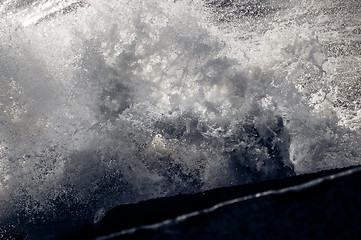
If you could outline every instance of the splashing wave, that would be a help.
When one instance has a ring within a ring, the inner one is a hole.
[[[46,214],[51,219],[65,218],[63,214],[92,218],[99,209],[108,209],[118,204],[183,193],[196,192],[218,187],[264,180],[360,163],[360,86],[360,13],[350,11],[360,5],[357,1],[346,1],[343,8],[337,8],[337,1],[325,1],[317,5],[306,0],[295,3],[284,1],[183,1],[152,0],[148,1],[4,1],[0,3],[1,20],[0,93],[0,172],[1,220],[19,214],[30,219]],[[353,90],[344,90],[351,85]]]

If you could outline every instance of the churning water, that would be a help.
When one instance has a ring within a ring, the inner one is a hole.
[[[202,0],[107,0],[0,0],[0,220],[4,223],[14,219],[61,219],[68,216],[99,220],[104,212],[115,205],[183,193],[198,192],[213,188],[252,182],[339,167],[360,164],[361,110],[361,2],[357,0],[297,0],[242,0],[236,1]]]

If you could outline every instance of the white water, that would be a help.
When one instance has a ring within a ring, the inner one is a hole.
[[[73,216],[93,216],[118,204],[177,194],[201,191],[212,188],[250,182],[339,167],[360,164],[360,81],[361,63],[360,59],[361,23],[360,2],[351,0],[342,2],[327,0],[316,3],[310,0],[294,1],[240,1],[231,6],[220,6],[220,2],[151,0],[109,1],[0,1],[0,46],[0,194],[1,198],[0,217],[4,219],[18,213],[24,217],[47,214],[53,218],[60,218],[59,205]],[[86,206],[87,212],[81,212],[80,206]]]

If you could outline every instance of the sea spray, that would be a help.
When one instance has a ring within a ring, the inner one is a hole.
[[[330,56],[329,43],[341,41],[328,25],[335,16],[330,10],[335,4],[317,6],[306,1],[291,4],[287,1],[273,2],[240,2],[234,5],[219,1],[132,1],[31,1],[27,4],[20,4],[16,1],[1,2],[0,111],[0,171],[1,220],[11,222],[51,221],[69,218],[92,219],[115,205],[176,194],[197,192],[213,188],[283,177],[360,163],[359,102],[348,101],[353,107],[341,108],[336,101],[347,101],[339,96],[339,81],[356,79],[360,70],[359,55],[355,51],[337,56]],[[360,14],[339,10],[344,19],[352,18],[354,25],[360,24],[354,16]],[[354,67],[347,76],[333,67],[346,69],[351,61]],[[359,40],[359,36],[349,26],[352,38]],[[340,112],[347,114],[349,121],[343,121]],[[350,1],[346,5],[350,8],[358,3]]]

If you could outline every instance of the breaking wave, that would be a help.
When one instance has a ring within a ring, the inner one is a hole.
[[[360,3],[356,1],[338,1],[326,0],[316,3],[310,0],[296,1],[197,1],[137,0],[99,1],[51,0],[13,1],[0,1],[0,52],[0,197],[0,222],[19,216],[23,219],[61,219],[69,216],[99,220],[99,213],[120,204],[182,193],[198,192],[213,188],[283,177],[326,169],[360,164],[360,52],[361,30]]]

